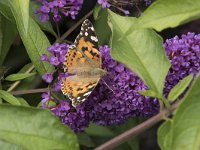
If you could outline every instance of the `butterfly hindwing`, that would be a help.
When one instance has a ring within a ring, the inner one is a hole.
[[[99,80],[99,78],[79,78],[78,76],[74,75],[75,76],[70,76],[64,79],[62,83],[62,90],[63,94],[68,95],[69,99],[72,101],[72,105],[75,107],[86,100],[87,98],[91,93],[96,86]]]
[[[93,26],[91,22],[87,19],[83,22],[80,33],[77,37],[74,43],[77,48],[78,51],[82,52],[85,57],[93,64],[93,66],[100,68],[101,66],[101,61],[99,49],[98,44],[98,40]]]

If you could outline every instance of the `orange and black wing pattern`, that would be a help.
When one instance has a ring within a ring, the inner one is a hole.
[[[68,95],[69,99],[72,101],[72,105],[75,107],[86,100],[87,98],[91,93],[96,86],[99,80],[99,78],[82,78],[82,79],[75,75],[76,76],[71,76],[64,79],[62,83],[62,91],[64,95]]]
[[[91,22],[87,19],[83,22],[80,33],[77,37],[74,43],[77,48],[78,51],[82,52],[85,57],[92,63],[94,67],[101,68],[101,58],[99,49],[98,44],[98,39],[95,32],[94,28]]]
[[[75,72],[77,68],[83,67],[90,64],[89,63],[88,61],[82,53],[78,51],[76,47],[73,45],[69,47],[66,56],[64,63],[64,71],[70,73],[70,74],[74,74],[74,72]]]

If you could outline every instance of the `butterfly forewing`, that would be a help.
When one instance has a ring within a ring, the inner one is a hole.
[[[76,72],[77,68],[88,66],[90,65],[90,64],[83,54],[81,52],[77,51],[77,47],[76,49],[75,45],[73,45],[69,47],[66,56],[64,63],[64,71],[69,73],[72,74]]]
[[[98,40],[93,26],[91,22],[87,19],[83,22],[80,33],[77,37],[74,43],[76,46],[78,50],[78,51],[82,52],[93,65],[94,66],[100,68],[101,68],[101,61],[99,49],[98,44]]]

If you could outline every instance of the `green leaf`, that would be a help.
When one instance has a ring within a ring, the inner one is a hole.
[[[167,149],[170,145],[171,141],[172,143],[171,139],[172,133],[171,127],[172,125],[172,121],[170,120],[168,120],[165,122],[159,127],[158,132],[158,143],[162,150],[163,150]]]
[[[98,4],[97,3],[94,9],[93,15],[95,20],[99,18],[100,16],[99,15],[102,9],[102,7]]]
[[[41,29],[50,33],[56,37],[57,36],[53,29],[52,25],[50,21],[42,22],[40,20],[37,14],[35,14],[35,11],[38,10],[39,6],[40,8],[40,4],[39,3],[35,1],[31,1],[30,4],[30,14],[32,18],[33,18],[36,23],[37,21],[37,23],[41,28]]]
[[[2,18],[4,18],[0,15],[0,57],[2,52],[1,51],[2,51],[3,39],[3,35],[2,31],[3,33],[2,26],[3,21]]]
[[[21,24],[23,27],[23,29],[26,36],[28,32],[29,22],[29,0],[21,1],[23,0],[10,0],[9,3],[10,1],[9,5],[10,3],[11,11],[12,11],[15,18],[15,20],[20,18],[21,22],[22,20]],[[14,14],[14,12],[17,12],[17,14]]]
[[[29,71],[29,67],[30,69],[33,64],[31,63],[29,63],[25,65],[20,69],[21,70],[17,73],[25,73],[28,69]]]
[[[15,24],[15,20],[13,16],[10,8],[9,7],[9,0],[0,0],[0,13],[5,17],[11,22]]]
[[[11,81],[15,81],[24,79],[35,75],[37,73],[18,73],[16,74],[12,74],[6,77],[5,80]]]
[[[191,87],[186,94],[182,102],[175,113],[174,117],[173,117],[171,126],[170,129],[168,123],[165,123],[159,130],[162,134],[158,137],[160,142],[161,147],[164,147],[163,150],[199,150],[200,146],[200,118],[200,91],[199,93],[200,85],[200,76],[198,76],[196,80],[193,83]],[[166,143],[161,142],[161,141],[164,136],[166,139]],[[170,134],[168,133],[171,132]]]
[[[139,91],[140,94],[144,96],[155,97],[157,97],[156,93],[154,91],[150,90],[142,90],[144,91]]]
[[[16,26],[4,17],[5,16],[0,15],[0,65],[2,64],[11,46],[17,35],[17,31]]]
[[[0,140],[0,144],[1,150],[22,150],[24,149],[20,148],[21,147],[14,144],[3,141]]]
[[[177,99],[180,94],[182,94],[189,85],[191,82],[193,78],[193,74],[191,74],[189,75],[180,81],[179,82],[179,83],[175,85],[176,86],[172,88],[168,96],[168,100],[173,101]]]
[[[118,61],[121,62],[136,73],[149,87],[151,91],[152,89],[158,96],[162,96],[165,78],[168,72],[170,65],[169,60],[168,60],[164,51],[162,38],[151,29],[141,29],[130,31],[129,35],[125,34],[129,28],[134,24],[132,23],[137,21],[137,18],[128,17],[124,17],[117,15],[110,11],[109,12],[109,16],[110,20],[109,24],[111,28],[112,32],[111,47],[111,56]]]
[[[29,107],[30,106],[25,99],[21,97],[17,97],[18,101],[20,102],[22,106],[26,106]]]
[[[3,90],[0,90],[0,98],[4,99],[4,100],[13,105],[21,105],[21,104],[16,97],[15,97],[9,93]]]
[[[23,80],[21,80],[20,84],[16,87],[16,91],[17,90],[32,89],[36,87],[35,86],[38,84],[36,83],[41,81],[37,81],[37,77],[39,76],[36,75],[34,76],[32,76]],[[33,64],[31,63],[29,63],[25,65],[20,69],[21,70],[17,73],[25,73],[33,67]],[[35,72],[35,68],[34,70],[31,72]]]
[[[3,102],[3,100],[0,96],[0,104],[4,103]],[[2,90],[2,83],[0,81],[0,90]]]
[[[112,137],[116,134],[110,130],[110,129],[106,127],[100,126],[94,124],[90,124],[88,128],[86,128],[85,132],[89,135],[95,136],[108,137]]]
[[[96,5],[95,9],[94,10],[95,13],[94,14],[95,21],[94,25],[95,29],[99,42],[100,45],[103,45],[108,44],[111,34],[111,31],[109,27],[107,22],[108,20],[108,14],[106,9],[103,9],[99,6],[101,5]],[[107,32],[102,32],[102,28],[105,31]]]
[[[18,145],[24,149],[33,150],[53,150],[57,149],[64,150],[79,150],[76,137],[74,133],[66,126],[62,125],[59,120],[54,116],[53,116],[51,112],[43,109],[39,109],[27,107],[6,105],[0,105],[0,116],[1,120],[0,129],[0,140],[4,140],[4,141]]]
[[[94,147],[95,145],[93,141],[92,142],[92,138],[85,133],[81,132],[83,133],[79,133],[77,134],[78,140],[80,142],[77,142],[81,145],[88,147]]]
[[[41,30],[35,21],[30,17],[29,18],[29,26],[27,36],[26,35],[24,27],[22,23],[22,20],[17,11],[13,8],[12,11],[15,17],[18,30],[24,44],[26,48],[28,54],[31,60],[35,66],[37,70],[40,74],[41,75],[48,72],[53,72],[54,68],[54,67],[47,62],[41,61],[40,60],[40,56],[44,53],[45,53],[49,55],[51,54],[47,53],[47,47],[51,45],[50,44],[47,38],[43,32]]]
[[[175,27],[187,22],[200,18],[200,1],[198,0],[157,0],[145,11],[139,19],[139,27],[152,28],[153,28],[158,31],[171,27]],[[134,30],[134,26],[130,27]]]

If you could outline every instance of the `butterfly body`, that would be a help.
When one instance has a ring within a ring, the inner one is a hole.
[[[64,62],[64,71],[72,75],[68,77],[63,79],[62,83],[62,87],[61,89],[64,95],[68,95],[69,99],[72,101],[72,105],[75,107],[84,102],[87,98],[92,92],[98,83],[102,76],[106,75],[107,71],[103,69],[102,68],[101,58],[100,53],[98,46],[98,40],[96,34],[92,25],[90,21],[89,20],[85,20],[82,25],[80,33],[77,37],[74,43],[74,45],[70,46],[66,55],[66,58]]]
[[[105,75],[106,75],[107,71],[100,68],[96,68],[86,67],[81,67],[83,68],[78,68],[75,73],[78,77],[83,78],[90,78],[91,76],[91,78],[95,77],[99,78]]]

